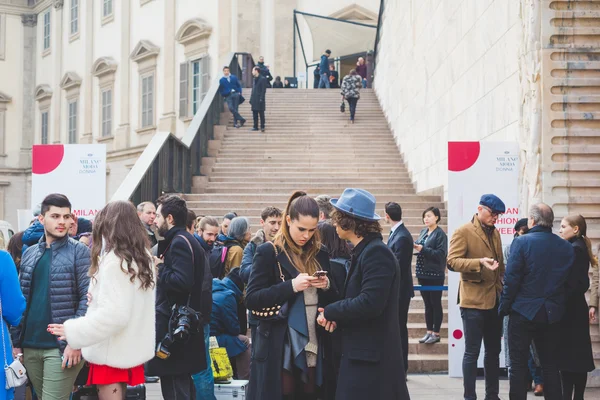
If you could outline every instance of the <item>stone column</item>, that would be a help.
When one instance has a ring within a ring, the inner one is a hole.
[[[31,166],[31,148],[34,142],[35,132],[35,125],[36,105],[35,98],[36,76],[36,53],[37,49],[36,42],[37,34],[36,36],[37,14],[25,14],[21,15],[23,27],[23,90],[22,123],[22,129],[20,137],[21,142],[18,168],[27,168]]]
[[[275,9],[274,0],[261,0],[261,13],[260,18],[261,29],[260,54],[252,54],[256,58],[262,55],[265,59],[265,63],[270,66],[272,74],[282,75],[279,71],[275,69],[275,55],[274,46],[276,33],[275,30]]]
[[[119,75],[120,83],[119,81],[120,115],[120,123],[115,133],[114,150],[124,149],[130,147],[131,140],[130,133],[130,100],[131,94],[130,75],[130,55],[131,51],[130,47],[131,33],[131,0],[121,0],[121,51]]]
[[[164,68],[164,108],[162,116],[159,121],[159,131],[166,131],[176,134],[176,117],[175,104],[176,90],[175,56],[176,12],[176,5],[175,1],[165,1],[165,19],[164,42],[163,64]]]
[[[85,73],[83,77],[83,95],[85,108],[83,114],[83,120],[84,128],[80,143],[85,144],[91,144],[93,141],[93,110],[94,104],[93,89],[94,77],[92,74],[92,69],[94,61],[94,9],[93,0],[85,0],[85,18],[82,26],[85,30],[84,38],[85,42]]]
[[[56,143],[66,142],[66,136],[63,138],[61,126],[62,112],[62,99],[60,87],[60,83],[63,71],[63,10],[64,0],[54,0],[55,15],[55,19],[53,27],[55,31],[54,38],[52,45],[52,51],[56,61],[54,68],[54,75],[52,89],[55,94],[52,99],[52,106],[50,114],[52,121],[51,130],[50,134],[52,138],[51,142]]]
[[[297,8],[298,0],[274,0],[275,5],[274,18],[274,29],[275,33],[272,44],[273,48],[273,53],[277,57],[271,61],[276,74],[281,76],[283,81],[285,76],[293,76],[293,10]],[[299,71],[304,71],[304,68],[300,68]],[[297,45],[299,50],[300,46],[298,41]],[[301,58],[301,51],[298,52]]]

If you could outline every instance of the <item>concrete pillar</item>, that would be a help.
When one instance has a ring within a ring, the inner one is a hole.
[[[34,92],[36,85],[36,57],[37,45],[36,36],[37,14],[25,14],[21,15],[23,27],[23,84],[22,88],[23,92],[22,121],[22,130],[19,136],[21,141],[18,168],[28,168],[31,164],[31,148],[34,142],[35,132],[35,125],[36,105]]]
[[[176,87],[175,49],[176,19],[176,6],[175,1],[165,1],[165,11],[164,50],[163,56],[164,64],[164,111],[159,122],[159,131],[168,131],[175,134],[176,128],[176,113],[175,109]]]
[[[120,98],[120,122],[115,134],[114,150],[129,148],[131,143],[130,132],[130,99],[131,95],[130,74],[130,61],[131,23],[131,0],[121,0],[121,64],[118,71],[120,80],[119,96]]]
[[[54,0],[55,16],[52,28],[54,29],[55,33],[53,36],[55,39],[51,45],[54,53],[53,57],[56,61],[54,68],[54,75],[52,89],[54,94],[52,98],[52,106],[50,114],[52,121],[50,135],[52,139],[51,142],[56,143],[66,142],[66,136],[61,128],[62,106],[62,100],[60,82],[62,77],[63,69],[63,8],[64,0]]]
[[[261,0],[261,11],[260,15],[261,19],[261,31],[260,54],[252,55],[256,58],[261,55],[265,57],[265,63],[269,65],[272,73],[273,74],[281,75],[280,71],[275,69],[275,50],[274,46],[276,33],[275,32],[275,0]]]
[[[84,103],[83,120],[83,134],[79,143],[86,144],[91,144],[93,141],[93,110],[94,104],[93,89],[94,77],[92,74],[92,69],[94,61],[94,11],[93,0],[85,0],[85,14],[84,25],[81,27],[85,29],[84,37],[85,43],[85,72],[82,78]]]

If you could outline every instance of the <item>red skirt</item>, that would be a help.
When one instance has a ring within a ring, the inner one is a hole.
[[[142,385],[145,381],[144,366],[142,365],[127,369],[120,369],[111,367],[104,365],[96,365],[92,363],[89,363],[89,371],[87,385],[105,385],[117,383],[126,383],[130,386]]]

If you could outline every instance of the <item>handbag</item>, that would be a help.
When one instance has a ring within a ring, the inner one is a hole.
[[[340,105],[340,112],[343,113],[345,112],[345,102],[343,99]]]
[[[8,359],[6,349],[5,341],[4,324],[4,320],[2,312],[2,302],[0,297],[0,320],[2,323],[0,329],[2,332],[1,336],[4,355],[4,369],[6,378],[6,382],[5,389],[7,390],[13,388],[19,387],[25,384],[28,380],[25,367],[24,367],[17,357],[9,366],[7,362]],[[12,353],[12,346],[11,351]]]
[[[280,305],[276,304],[271,307],[262,308],[261,310],[251,310],[252,314],[258,319],[262,321],[275,321],[286,320],[288,316],[289,303],[287,300],[284,304]],[[277,259],[278,255],[278,251],[276,245],[270,241],[274,249],[280,276],[281,281],[285,283],[285,279],[280,262]]]

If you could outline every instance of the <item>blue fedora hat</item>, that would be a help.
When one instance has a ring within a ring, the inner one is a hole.
[[[339,199],[331,199],[330,202],[334,208],[345,213],[362,220],[373,222],[377,221],[381,219],[379,215],[375,213],[376,205],[376,198],[369,192],[362,189],[346,188]]]

